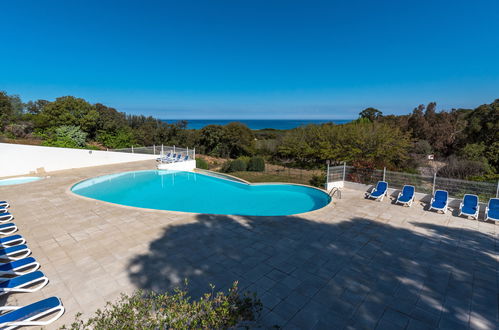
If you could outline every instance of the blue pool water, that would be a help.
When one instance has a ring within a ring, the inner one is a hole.
[[[14,178],[4,179],[0,180],[0,186],[14,185],[26,183],[40,180],[41,179],[43,178],[39,177],[17,177],[19,178]]]
[[[108,202],[130,206],[153,209],[215,214],[227,214],[268,216],[297,214],[322,208],[329,203],[330,198],[325,192],[309,187],[286,184],[265,184],[251,185],[192,172],[151,170],[145,171],[126,172],[89,179],[72,186],[72,192],[83,196]]]

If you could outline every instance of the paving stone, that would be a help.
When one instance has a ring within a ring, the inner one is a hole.
[[[343,199],[314,212],[287,217],[256,217],[186,214],[175,212],[134,209],[82,198],[67,192],[68,187],[80,180],[122,171],[152,169],[156,164],[152,161],[52,172],[49,179],[31,183],[29,191],[20,186],[0,187],[0,195],[11,202],[20,234],[26,237],[35,257],[42,265],[42,269],[51,282],[37,294],[5,296],[5,303],[22,305],[47,295],[60,296],[68,310],[53,328],[69,323],[77,311],[89,316],[95,309],[104,307],[105,301],[117,299],[120,291],[129,292],[139,288],[146,289],[168,290],[189,280],[191,296],[197,297],[210,290],[208,283],[213,282],[218,290],[227,288],[238,279],[240,290],[247,288],[257,292],[267,306],[267,325],[276,322],[288,329],[307,326],[318,329],[400,328],[402,323],[409,329],[423,328],[427,325],[443,328],[491,328],[498,323],[498,292],[497,253],[499,227],[495,224],[424,211],[419,203],[408,209],[392,205],[387,201],[379,203],[363,199],[362,192],[343,188]]]

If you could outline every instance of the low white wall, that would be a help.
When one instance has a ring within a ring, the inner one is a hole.
[[[172,163],[162,163],[158,164],[157,168],[159,169],[168,170],[189,171],[193,171],[196,167],[196,161],[194,160],[187,160],[189,161],[184,161]]]
[[[0,143],[0,177],[4,177],[29,174],[37,174],[60,170],[121,163],[154,159],[158,157],[157,155],[137,154],[114,152],[91,150],[49,147],[13,144]]]

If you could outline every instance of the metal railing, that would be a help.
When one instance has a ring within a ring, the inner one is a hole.
[[[466,194],[474,194],[484,199],[499,197],[499,182],[495,183],[453,179],[441,177],[437,174],[430,176],[392,171],[375,169],[358,168],[344,164],[340,166],[332,166],[327,168],[327,183],[338,181],[350,182],[373,185],[382,180],[388,182],[390,188],[400,189],[405,185],[411,185],[415,186],[417,192],[431,194],[436,190],[444,190],[448,191],[450,196],[456,198],[461,198]]]
[[[173,157],[173,154],[179,155],[179,153],[182,157],[188,156],[190,160],[195,160],[195,148],[183,148],[174,146],[170,146],[158,145],[160,146],[152,145],[154,146],[140,147],[135,147],[116,149],[110,149],[107,151],[118,152],[134,153],[143,154],[147,154],[158,155],[159,158],[162,158],[169,154]]]

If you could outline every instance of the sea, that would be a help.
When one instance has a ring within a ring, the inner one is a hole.
[[[250,119],[202,119],[191,119],[186,121],[188,122],[187,127],[189,129],[200,129],[208,125],[225,125],[231,122],[239,122],[244,124],[253,130],[269,129],[286,130],[309,124],[320,124],[332,122],[336,124],[343,124],[353,121],[351,120],[297,120],[299,119],[288,120]],[[178,119],[174,120],[168,119],[164,119],[161,121],[172,124],[173,124],[181,120]]]

